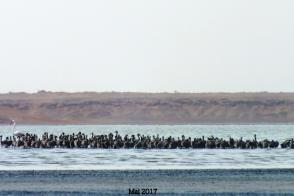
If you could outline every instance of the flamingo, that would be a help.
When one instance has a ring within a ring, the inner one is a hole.
[[[25,135],[25,134],[19,131],[15,130],[16,124],[17,123],[13,120],[11,120],[11,124],[13,127],[12,126],[13,136],[20,137]]]

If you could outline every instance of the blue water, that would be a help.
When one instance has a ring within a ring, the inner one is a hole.
[[[185,150],[181,149],[171,150],[108,149],[32,149],[0,148],[0,170],[25,170],[38,169],[43,170],[58,169],[62,170],[101,169],[120,169],[124,170],[129,169],[235,169],[258,168],[294,168],[294,150],[288,149],[259,149],[251,150],[229,149],[224,150],[218,149],[191,149]],[[172,126],[166,125],[94,125],[48,126],[43,126],[17,126],[17,130],[34,133],[41,134],[45,131],[50,133],[59,134],[62,132],[69,133],[81,131],[90,135],[93,131],[95,134],[106,133],[117,131],[121,134],[143,134],[179,137],[183,135],[191,137],[197,137],[214,135],[214,136],[226,138],[230,137],[237,138],[252,139],[255,133],[258,140],[266,139],[273,139],[281,141],[294,137],[294,125],[176,125]],[[10,126],[0,126],[0,134],[4,136],[9,136],[12,134]]]

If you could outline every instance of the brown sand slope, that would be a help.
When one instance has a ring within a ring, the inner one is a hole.
[[[294,122],[294,93],[187,93],[87,93],[64,93],[41,92],[33,94],[21,93],[0,94],[0,123],[9,123],[9,119],[15,119],[18,123],[31,124],[103,124],[158,124],[211,123],[289,123]]]

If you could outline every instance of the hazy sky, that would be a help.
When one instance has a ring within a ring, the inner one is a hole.
[[[0,2],[0,92],[19,91],[27,91],[32,92],[43,89],[53,91],[147,91],[154,92],[167,91],[172,92],[176,90],[181,92],[236,91],[294,91],[294,1],[290,0],[190,0],[122,0],[41,0],[9,0]]]

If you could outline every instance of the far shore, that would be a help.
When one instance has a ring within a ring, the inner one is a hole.
[[[30,124],[75,125],[79,124],[122,125],[171,125],[194,124],[278,124],[294,123],[294,93],[268,93],[264,92],[250,93],[130,93],[121,93],[117,92],[109,93],[94,93],[96,92],[74,93],[50,92],[43,91],[38,93],[20,93],[0,94],[0,124],[9,124],[10,120],[15,120],[19,124]]]

